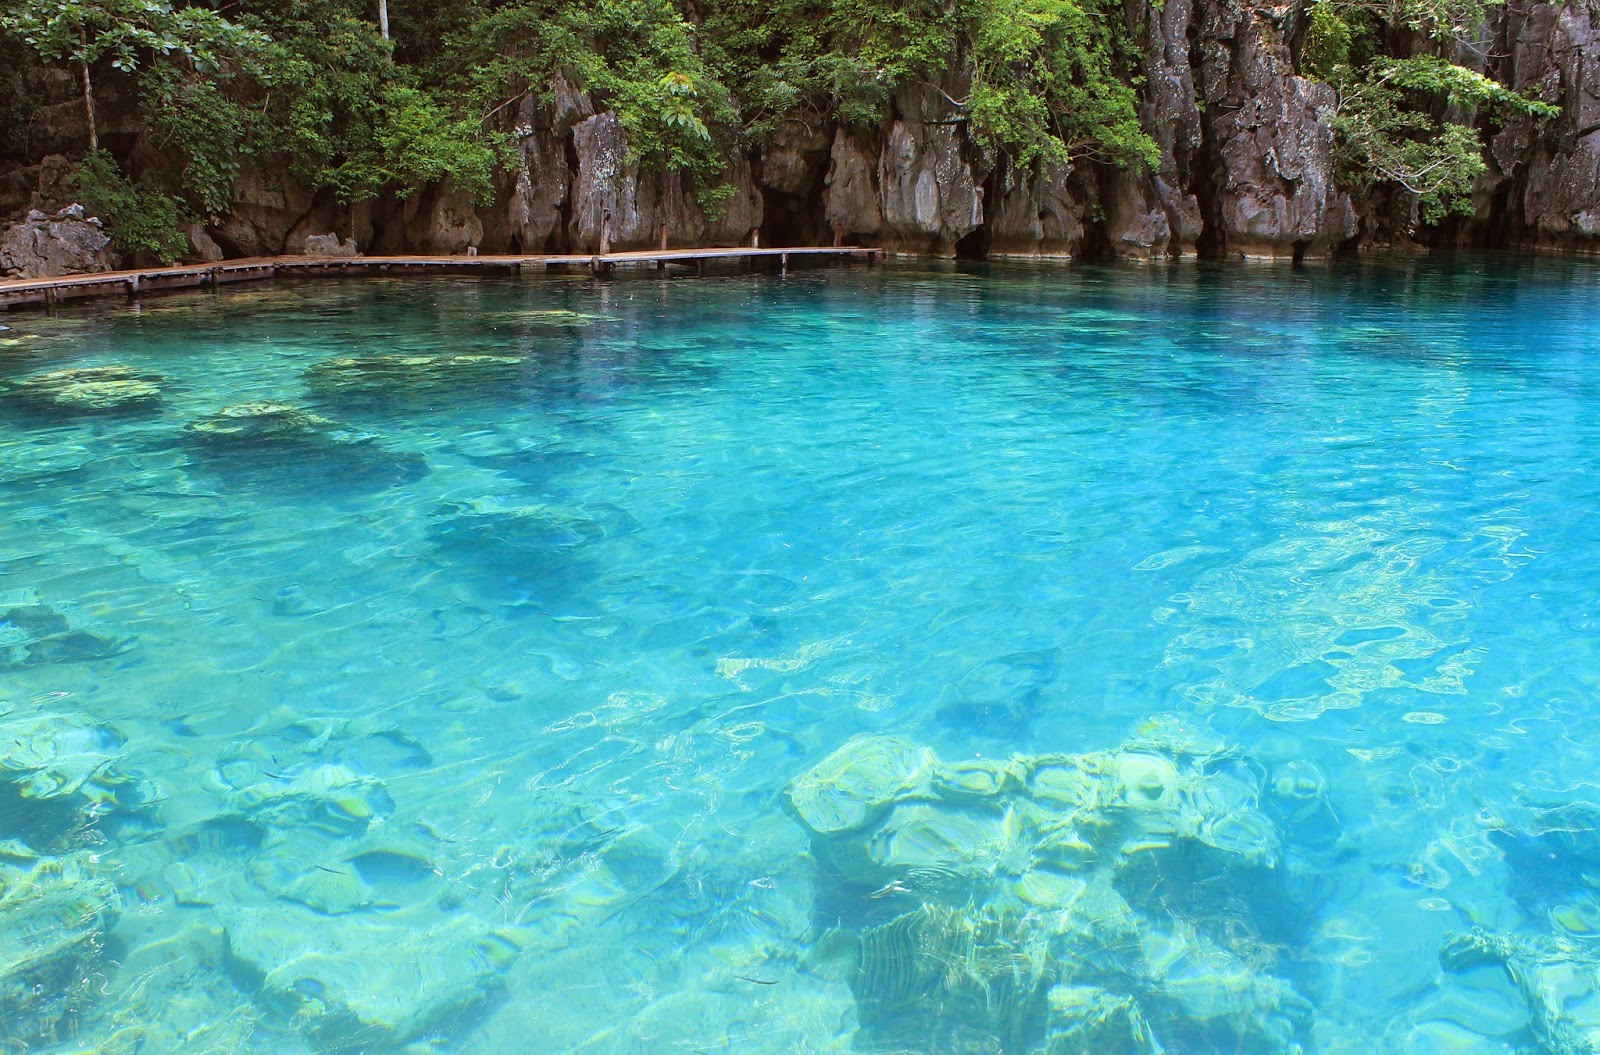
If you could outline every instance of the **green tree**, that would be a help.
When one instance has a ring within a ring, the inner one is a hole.
[[[201,73],[217,70],[232,57],[260,50],[266,40],[206,7],[176,7],[168,0],[11,0],[0,16],[0,28],[28,44],[45,62],[66,62],[78,67],[83,93],[90,151],[99,147],[91,68],[105,60],[114,69],[131,74],[147,63],[180,65]]]
[[[1339,96],[1332,122],[1341,177],[1349,184],[1367,188],[1387,183],[1415,196],[1422,222],[1435,225],[1451,213],[1471,215],[1473,182],[1488,169],[1475,119],[1481,113],[1496,121],[1509,114],[1546,118],[1560,113],[1557,107],[1516,93],[1489,77],[1436,56],[1391,57],[1381,50],[1386,27],[1401,27],[1449,42],[1480,33],[1491,0],[1318,0],[1312,8],[1300,54],[1303,70],[1332,84]]]

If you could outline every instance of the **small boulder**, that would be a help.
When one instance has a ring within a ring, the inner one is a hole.
[[[353,240],[341,240],[337,233],[314,235],[307,235],[304,240],[303,255],[310,256],[345,257],[354,257],[359,255],[357,243]]]
[[[85,217],[82,206],[73,204],[50,215],[33,209],[22,222],[0,229],[0,278],[34,278],[105,272],[117,268],[119,258],[111,246],[111,240],[97,218]]]

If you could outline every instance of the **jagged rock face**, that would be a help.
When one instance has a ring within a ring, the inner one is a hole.
[[[1020,170],[1005,163],[996,174],[997,192],[994,209],[987,226],[989,255],[1006,256],[1072,257],[1078,256],[1085,234],[1089,203],[1074,192],[1071,167],[1040,163]]]
[[[1204,5],[1196,11],[1199,90],[1206,107],[1202,120],[1212,171],[1194,173],[1196,184],[1210,180],[1211,222],[1223,256],[1290,256],[1298,249],[1324,249],[1355,236],[1357,219],[1348,194],[1337,188],[1333,173],[1333,131],[1327,122],[1337,101],[1332,87],[1294,75],[1288,49],[1278,42],[1286,31],[1283,8],[1253,7],[1229,1]]]
[[[447,179],[441,183],[430,186],[408,197],[402,204],[399,222],[404,246],[412,252],[449,255],[462,253],[471,248],[477,248],[483,240],[484,226],[476,211],[473,196]]]
[[[894,251],[953,255],[957,242],[984,224],[984,181],[994,166],[967,136],[962,107],[955,102],[966,93],[965,81],[949,77],[945,85],[919,84],[899,90],[895,97],[895,116],[880,137],[842,128],[837,134],[823,200],[829,227],[841,225],[845,234],[872,237]]]
[[[822,169],[827,162],[833,138],[826,130],[812,127],[802,115],[794,115],[779,126],[761,151],[759,183],[763,188],[793,196],[805,196],[813,192]]]
[[[279,255],[286,251],[291,231],[301,224],[315,203],[313,194],[286,174],[269,174],[263,170],[247,170],[234,181],[232,208],[219,224],[208,232],[229,256],[240,257]],[[337,227],[336,217],[331,217],[307,233],[321,233]]]
[[[571,184],[565,145],[573,123],[593,116],[593,108],[586,95],[573,89],[565,79],[556,80],[554,105],[540,105],[532,95],[525,97],[519,108],[515,130],[521,164],[507,198],[505,245],[525,252],[554,251],[564,247],[563,210],[569,199]]]
[[[23,278],[91,273],[115,270],[118,258],[98,219],[85,216],[82,206],[72,205],[53,214],[32,210],[23,221],[0,231],[0,277]]]
[[[572,128],[572,140],[578,163],[572,191],[572,211],[567,240],[575,252],[598,251],[604,230],[609,229],[609,247],[615,251],[657,246],[664,223],[669,242],[678,245],[735,245],[743,243],[762,221],[762,198],[753,181],[748,158],[736,150],[727,156],[726,184],[734,189],[730,198],[708,209],[701,205],[693,181],[685,174],[642,168],[637,160],[629,157],[626,132],[617,114],[608,111],[585,119]]]
[[[850,128],[840,128],[836,134],[831,152],[830,165],[822,198],[826,220],[830,228],[840,230],[845,236],[858,235],[875,236],[885,227],[878,187],[877,145],[872,139]]]
[[[1140,102],[1141,124],[1159,147],[1162,159],[1156,172],[1145,175],[1124,170],[1108,173],[1107,241],[1118,256],[1142,259],[1195,253],[1203,228],[1199,201],[1193,190],[1196,157],[1204,140],[1202,117],[1190,61],[1188,33],[1194,18],[1192,0],[1170,0],[1155,4],[1140,0],[1126,0],[1125,15],[1141,43],[1144,86]]]
[[[1490,155],[1497,171],[1484,179],[1483,214],[1495,208],[1494,194],[1504,193],[1506,217],[1487,215],[1486,222],[1505,224],[1507,241],[1531,247],[1592,250],[1600,248],[1600,18],[1589,4],[1538,3],[1524,8],[1509,4],[1500,16],[1498,53],[1505,55],[1505,69],[1496,71],[1513,89],[1563,104],[1563,115],[1541,127],[1527,117],[1511,120],[1490,140]]]

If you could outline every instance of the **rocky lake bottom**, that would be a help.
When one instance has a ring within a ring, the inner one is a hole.
[[[1600,268],[1583,262],[1474,259],[1288,268],[821,267],[774,275],[292,283],[0,319],[0,884],[0,1053],[422,1053],[1088,1055],[1600,1052]]]

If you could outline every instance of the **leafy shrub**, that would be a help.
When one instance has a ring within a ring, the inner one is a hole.
[[[147,252],[165,263],[171,263],[187,250],[187,240],[182,228],[188,219],[182,201],[147,182],[130,182],[108,150],[91,151],[78,165],[73,178],[74,188],[88,213],[103,219],[116,250],[125,253]]]

